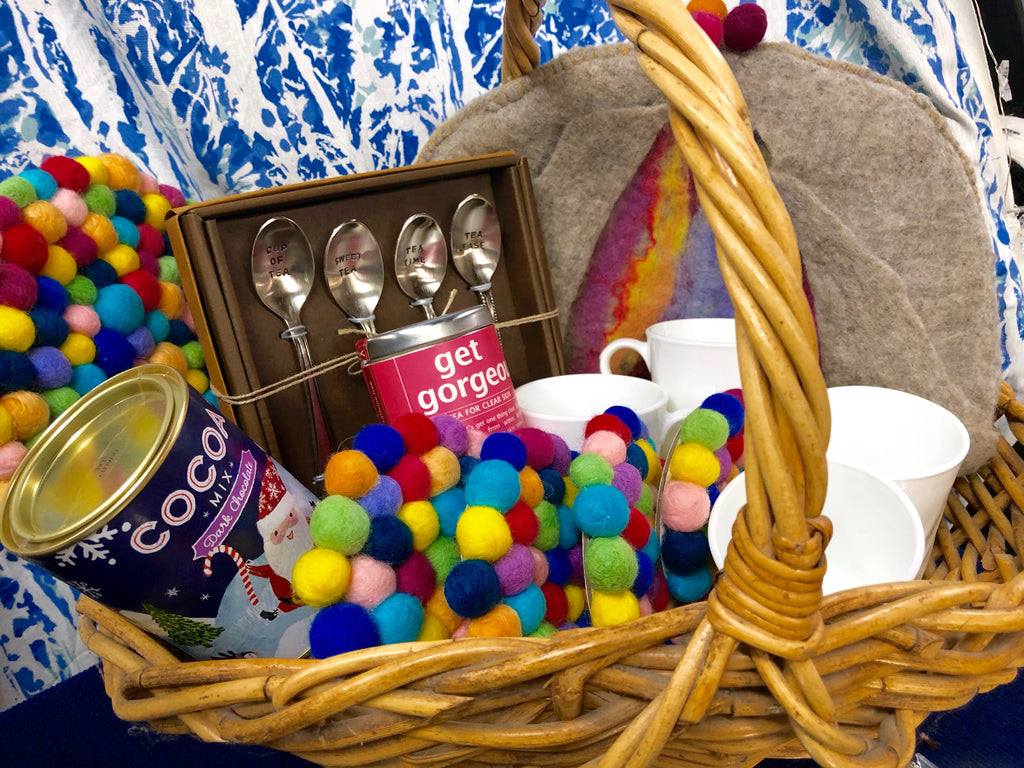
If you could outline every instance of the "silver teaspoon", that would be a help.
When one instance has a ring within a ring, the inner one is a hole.
[[[480,195],[470,195],[458,205],[454,215],[451,228],[452,260],[457,271],[473,292],[477,293],[482,304],[488,307],[493,320],[497,325],[497,315],[491,290],[491,280],[500,260],[501,250],[501,231],[494,206]]]
[[[280,335],[294,344],[300,371],[308,371],[312,366],[306,328],[301,322],[300,313],[312,287],[315,274],[312,250],[305,235],[295,222],[285,217],[275,217],[268,220],[260,227],[253,244],[251,268],[253,283],[257,294],[265,306],[284,321],[286,328]],[[314,492],[323,495],[323,471],[334,445],[324,412],[316,378],[312,377],[305,380],[309,416],[312,430],[314,461],[317,473],[312,479]]]
[[[433,299],[445,275],[447,267],[447,248],[442,230],[431,216],[422,213],[411,216],[402,227],[395,249],[395,272],[398,283],[403,292],[411,299],[410,305],[421,308],[428,319],[435,318]]]
[[[374,313],[382,293],[384,282],[384,264],[379,244],[369,229],[362,222],[352,219],[335,228],[326,246],[324,262],[324,275],[333,299],[346,314],[351,322],[360,326],[367,335],[376,335]]]

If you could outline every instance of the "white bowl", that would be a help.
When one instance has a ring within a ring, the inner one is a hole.
[[[866,585],[913,580],[917,577],[924,557],[925,545],[923,525],[910,498],[892,482],[856,465],[828,461],[828,486],[823,512],[833,523],[833,536],[826,551],[827,568],[823,583],[823,593],[829,594]],[[745,475],[741,473],[725,487],[713,506],[708,525],[709,544],[715,563],[721,568],[739,509],[746,503]]]

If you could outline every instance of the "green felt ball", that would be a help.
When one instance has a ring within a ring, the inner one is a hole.
[[[529,633],[528,637],[546,638],[550,638],[557,632],[557,628],[549,622],[543,621],[533,632]]]
[[[649,515],[653,512],[654,506],[654,500],[653,489],[651,485],[645,483],[642,487],[640,497],[634,506],[645,515]]]
[[[18,176],[13,176],[3,180],[0,184],[0,196],[10,197],[16,204],[19,208],[23,208],[33,202],[38,198],[34,187],[28,179]]]
[[[198,341],[194,340],[190,340],[180,347],[185,356],[186,362],[189,368],[194,369],[202,369],[205,364],[204,354]]]
[[[423,552],[433,567],[435,572],[437,586],[443,585],[448,575],[461,558],[458,546],[454,538],[442,535],[437,537]]]
[[[157,260],[159,273],[158,277],[161,282],[166,282],[176,284],[180,284],[180,275],[177,263],[173,256],[160,256]]]
[[[41,392],[41,396],[49,408],[51,421],[70,407],[80,396],[74,389],[68,386],[58,388]]]
[[[98,291],[94,282],[84,275],[76,275],[65,287],[69,303],[90,306],[94,305],[98,297]]]
[[[706,408],[698,408],[693,411],[683,420],[680,431],[680,442],[687,443],[696,443],[714,451],[724,446],[729,436],[729,423],[725,416],[717,411]]]
[[[116,211],[116,201],[114,193],[109,186],[101,184],[93,184],[82,194],[82,198],[85,202],[89,211],[100,214],[108,219],[114,215]]]
[[[334,550],[346,555],[355,555],[362,549],[370,534],[370,517],[357,501],[338,495],[332,495],[324,498],[316,506],[310,521],[310,531],[314,544],[318,547]]]
[[[611,485],[614,479],[614,469],[607,459],[597,453],[583,453],[572,461],[569,470],[569,476],[576,488],[580,490],[586,487],[594,485]]]
[[[560,523],[557,508],[545,499],[533,508],[539,524],[539,530],[533,546],[545,552],[553,549],[559,545],[560,537]]]
[[[638,571],[638,563],[633,549],[627,541],[619,536],[591,538],[584,544],[583,567],[588,586],[593,590],[615,593],[628,589],[634,584]]]

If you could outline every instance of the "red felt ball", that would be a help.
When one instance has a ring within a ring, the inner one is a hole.
[[[540,429],[533,427],[525,427],[514,430],[514,434],[523,442],[527,453],[527,465],[538,471],[550,466],[554,458],[555,446],[550,434]]]
[[[671,597],[666,579],[663,573],[660,569],[656,569],[651,587],[648,591],[647,596],[650,600],[653,610],[656,612],[665,610],[668,606]]]
[[[40,168],[50,174],[60,187],[66,188],[79,193],[85,192],[89,187],[91,180],[88,170],[79,162],[66,156],[52,156],[41,163]]]
[[[543,619],[558,628],[567,620],[569,608],[567,596],[563,588],[552,582],[546,582],[540,587],[546,602],[546,610]]]
[[[711,40],[716,47],[720,46],[723,40],[724,35],[723,20],[717,15],[707,11],[699,10],[695,10],[691,12],[692,19],[701,27]]]
[[[121,282],[131,288],[141,298],[144,311],[148,313],[158,308],[162,294],[158,278],[146,270],[140,269],[127,273],[121,277]]]
[[[651,534],[651,526],[642,512],[635,508],[631,508],[629,518],[626,526],[620,535],[627,541],[634,550],[641,550],[647,543]]]
[[[620,419],[612,414],[602,413],[590,419],[585,428],[584,436],[588,437],[592,434],[599,431],[609,431],[619,436],[627,444],[632,441],[632,434],[628,426]]]
[[[540,529],[540,524],[536,514],[527,504],[520,500],[515,503],[505,514],[505,520],[510,529],[513,541],[530,547],[538,536]]]
[[[723,22],[724,41],[727,46],[738,51],[752,50],[763,39],[767,29],[767,15],[764,9],[755,3],[744,3],[738,5],[729,12]]]
[[[149,253],[157,257],[163,255],[165,248],[163,237],[159,231],[149,224],[142,223],[137,225],[139,236],[139,241],[136,247],[136,251]]]
[[[69,225],[67,232],[58,244],[71,254],[79,268],[87,266],[95,261],[98,256],[98,248],[96,242],[88,235],[78,227]]]
[[[403,502],[426,500],[429,496],[431,484],[431,479],[429,469],[419,456],[410,453],[403,456],[398,462],[387,474],[398,483],[401,489]]]
[[[744,436],[742,432],[726,440],[726,447],[733,463],[737,464],[743,456],[744,450]]]
[[[433,595],[437,586],[435,570],[430,560],[421,552],[414,550],[406,561],[395,569],[397,591],[409,594],[425,605]]]
[[[439,437],[436,425],[425,414],[415,413],[408,413],[399,417],[391,424],[401,435],[407,452],[416,455],[422,455],[438,445]]]
[[[4,260],[16,264],[37,275],[45,266],[48,256],[48,245],[43,235],[27,223],[21,222],[7,229],[3,234],[2,250],[0,252]]]

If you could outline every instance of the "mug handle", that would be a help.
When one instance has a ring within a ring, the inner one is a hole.
[[[649,349],[648,343],[632,338],[621,338],[612,341],[602,349],[599,358],[599,369],[602,374],[613,374],[610,365],[610,361],[613,354],[620,349],[626,348],[634,350],[643,358],[649,369],[650,368]]]

